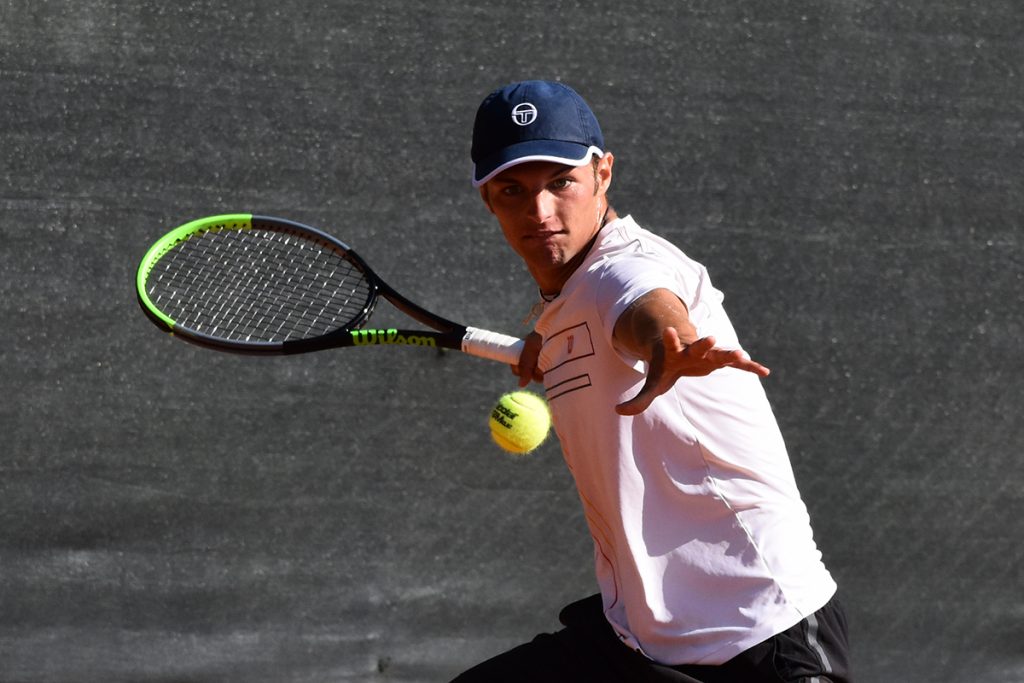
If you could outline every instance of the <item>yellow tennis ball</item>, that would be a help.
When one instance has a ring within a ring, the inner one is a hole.
[[[551,419],[549,409],[544,399],[531,392],[521,390],[505,394],[498,400],[491,413],[489,424],[493,440],[502,448],[511,453],[522,454],[529,453],[538,447],[546,438],[550,429]]]

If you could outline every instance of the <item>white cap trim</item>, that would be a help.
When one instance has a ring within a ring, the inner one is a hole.
[[[547,155],[532,155],[517,158],[499,166],[486,176],[478,181],[473,179],[473,187],[479,187],[483,185],[498,174],[507,169],[520,164],[535,161],[541,161],[558,163],[570,166],[578,167],[586,164],[592,160],[592,156],[603,157],[604,153],[601,149],[595,146],[590,146],[582,158],[576,159]]]

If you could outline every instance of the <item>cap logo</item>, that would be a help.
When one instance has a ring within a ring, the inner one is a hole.
[[[520,126],[526,126],[532,123],[536,120],[538,114],[537,109],[532,103],[522,103],[515,106],[512,111],[512,118],[515,123]]]

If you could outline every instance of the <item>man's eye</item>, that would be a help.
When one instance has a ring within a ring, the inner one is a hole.
[[[552,183],[552,188],[560,190],[568,188],[572,183],[572,179],[567,177],[555,179]]]
[[[518,186],[506,186],[501,189],[501,193],[506,196],[513,196],[518,195],[523,190]]]

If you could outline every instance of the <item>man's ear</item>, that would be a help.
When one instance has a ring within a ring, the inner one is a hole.
[[[607,152],[599,159],[597,170],[598,190],[606,193],[610,186],[613,174],[612,172],[614,161],[614,157],[611,152]]]
[[[490,202],[486,184],[484,184],[478,188],[483,202],[489,211],[493,214],[494,212]]]

